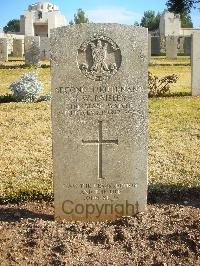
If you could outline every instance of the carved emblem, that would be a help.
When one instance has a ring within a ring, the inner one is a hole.
[[[80,71],[87,77],[94,80],[99,81],[106,80],[117,72],[120,67],[121,63],[121,52],[119,48],[116,43],[109,38],[105,36],[95,36],[86,41],[83,43],[78,51],[78,63]]]

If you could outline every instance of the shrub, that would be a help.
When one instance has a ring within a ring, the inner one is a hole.
[[[148,72],[148,96],[151,97],[157,97],[165,95],[166,93],[170,91],[170,84],[175,83],[177,82],[178,78],[178,76],[174,74],[172,75],[165,76],[161,78],[158,78],[158,76],[151,74],[153,73]]]
[[[39,99],[39,95],[43,88],[42,83],[38,80],[38,76],[37,73],[33,73],[29,72],[31,73],[24,74],[19,81],[15,82],[13,82],[10,86],[10,88],[13,93],[13,99],[16,101],[21,102],[19,101],[26,102],[34,102],[38,100]]]

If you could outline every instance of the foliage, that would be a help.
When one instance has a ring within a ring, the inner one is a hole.
[[[156,15],[155,11],[154,11],[148,10],[150,11],[145,11],[143,16],[141,20],[140,26],[141,26],[145,27],[149,29],[149,31],[153,31],[158,29],[159,28],[160,18],[160,13],[157,13]]]
[[[74,21],[70,21],[69,23],[70,25],[84,23],[89,23],[89,21],[85,14],[85,12],[80,8],[78,9],[76,14],[74,14]]]
[[[191,15],[189,13],[183,12],[181,15],[181,27],[184,28],[193,28],[193,25]]]
[[[23,74],[20,80],[16,82],[13,82],[10,86],[10,88],[13,93],[13,97],[16,101],[29,102],[34,102],[38,100],[39,98],[39,93],[42,91],[43,87],[41,82],[37,79],[38,77],[36,73],[30,73]]]
[[[159,78],[158,76],[151,74],[153,73],[148,72],[148,84],[149,94],[148,92],[149,97],[157,97],[165,95],[166,93],[170,91],[170,84],[175,83],[177,82],[178,78],[175,74],[171,75],[163,76],[165,77]]]
[[[17,19],[12,19],[14,20],[10,20],[4,28],[3,26],[3,30],[5,33],[10,32],[20,32],[20,21]]]
[[[192,8],[200,8],[200,0],[168,0],[166,4],[169,11],[172,12],[179,14],[183,14],[184,12],[189,13],[190,13]]]

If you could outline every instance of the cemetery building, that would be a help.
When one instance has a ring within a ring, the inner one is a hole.
[[[191,36],[193,33],[198,32],[200,31],[200,29],[188,28],[181,28],[181,19],[179,14],[175,14],[171,12],[167,11],[165,11],[162,15],[160,19],[160,23],[159,28],[161,37],[162,36],[178,36],[176,37],[185,36]]]
[[[160,19],[160,26],[159,24],[160,31],[160,35],[169,36],[178,36],[180,35],[181,23],[180,16],[179,14],[175,14],[171,12],[168,11],[163,13]]]
[[[29,4],[28,10],[24,12],[24,13],[20,18],[20,32],[22,35],[33,36],[47,37],[50,36],[50,30],[59,27],[64,26],[66,25],[66,21],[65,17],[61,13],[58,6],[48,2],[40,2],[42,3],[38,3],[30,5]]]

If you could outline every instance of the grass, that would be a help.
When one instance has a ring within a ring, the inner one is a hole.
[[[41,102],[39,103],[6,103],[0,104],[0,176],[1,180],[0,187],[0,201],[18,201],[38,199],[51,199],[53,194],[52,187],[52,150],[50,108],[50,102]],[[165,97],[167,98],[149,99],[149,154],[148,158],[149,164],[149,183],[153,185],[161,185],[194,188],[200,186],[200,171],[199,167],[200,161],[200,97]],[[150,71],[159,76],[176,73],[179,77],[179,82],[171,89],[176,92],[190,92],[190,67],[157,67],[150,67]],[[14,81],[19,79],[22,74],[31,70],[29,69],[0,69],[0,96],[9,93],[9,84]],[[39,69],[39,77],[45,86],[45,93],[48,93],[50,85],[50,68],[46,69]]]
[[[161,64],[181,64],[179,65],[184,64],[190,64],[190,56],[177,56],[177,59],[167,59],[166,56],[152,56],[151,59],[151,63],[158,64],[158,65]]]
[[[161,98],[157,100],[153,99],[149,100],[149,172],[150,182],[153,184],[166,184],[190,187],[196,187],[200,185],[200,170],[199,166],[200,160],[200,99],[198,98],[184,97],[186,98]]]
[[[184,93],[190,95],[191,93],[191,67],[189,66],[151,66],[150,68],[149,66],[149,71],[153,74],[158,76],[159,77],[175,74],[178,76],[178,80],[177,83],[171,85],[171,93],[173,94]]]

